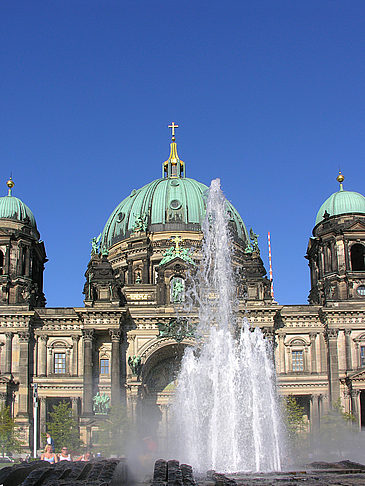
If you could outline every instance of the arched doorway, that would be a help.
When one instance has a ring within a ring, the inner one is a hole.
[[[183,342],[179,343],[175,341],[167,340],[155,351],[145,361],[142,378],[144,387],[144,395],[141,403],[140,416],[140,424],[144,433],[155,438],[159,445],[161,451],[168,449],[169,415],[169,405],[171,402],[177,382],[177,378],[186,346],[192,343]]]

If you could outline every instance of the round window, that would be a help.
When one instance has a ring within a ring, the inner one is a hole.
[[[118,215],[117,223],[121,223],[124,219],[125,218],[125,214],[122,212],[121,211]]]
[[[358,295],[363,296],[365,296],[365,285],[361,285],[356,289],[358,294]]]
[[[176,210],[180,208],[181,208],[181,202],[179,200],[175,199],[170,202],[170,208]]]
[[[172,180],[171,183],[172,186],[178,186],[179,184],[179,182],[175,180]]]

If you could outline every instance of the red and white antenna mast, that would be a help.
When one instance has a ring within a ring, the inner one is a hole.
[[[273,278],[272,265],[271,245],[270,233],[269,231],[268,234],[268,241],[269,259],[269,274],[271,285],[271,295],[274,300]]]

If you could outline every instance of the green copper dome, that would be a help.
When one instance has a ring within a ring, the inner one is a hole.
[[[36,229],[37,228],[35,219],[33,214],[29,207],[25,204],[19,199],[13,196],[9,195],[8,196],[0,197],[0,219],[10,219],[19,221],[23,223],[27,223]]]
[[[109,218],[100,237],[100,249],[108,249],[117,243],[129,237],[133,232],[140,231],[158,232],[169,231],[201,231],[201,224],[205,216],[206,208],[207,186],[185,176],[185,163],[179,158],[175,138],[175,128],[179,127],[172,122],[172,141],[170,145],[170,157],[162,164],[162,178],[153,181],[139,189],[135,190],[118,205]],[[249,242],[249,238],[244,223],[235,208],[227,200],[227,209],[230,216],[234,238],[239,241],[242,246],[246,247]]]
[[[205,217],[207,186],[193,179],[184,177],[169,177],[155,180],[139,189],[135,190],[118,205],[109,218],[102,233],[99,246],[109,248],[118,242],[130,236],[137,224],[151,232],[170,231],[200,231],[202,221]],[[235,236],[245,244],[249,240],[245,226],[240,216],[233,206],[227,201],[228,209],[233,225]]]
[[[357,213],[365,214],[365,197],[362,195],[356,192],[340,190],[331,195],[322,205],[319,210],[317,214],[316,221],[316,225],[323,221],[325,218],[324,216],[326,212],[330,217],[340,215],[342,214]]]

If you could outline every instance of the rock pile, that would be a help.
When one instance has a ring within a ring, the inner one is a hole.
[[[63,461],[52,465],[44,461],[37,461],[29,463],[17,464],[10,467],[6,467],[0,470],[0,485],[7,486],[112,486],[116,484],[120,485],[128,483],[128,475],[125,461],[118,459],[111,459],[87,462],[73,462]]]

